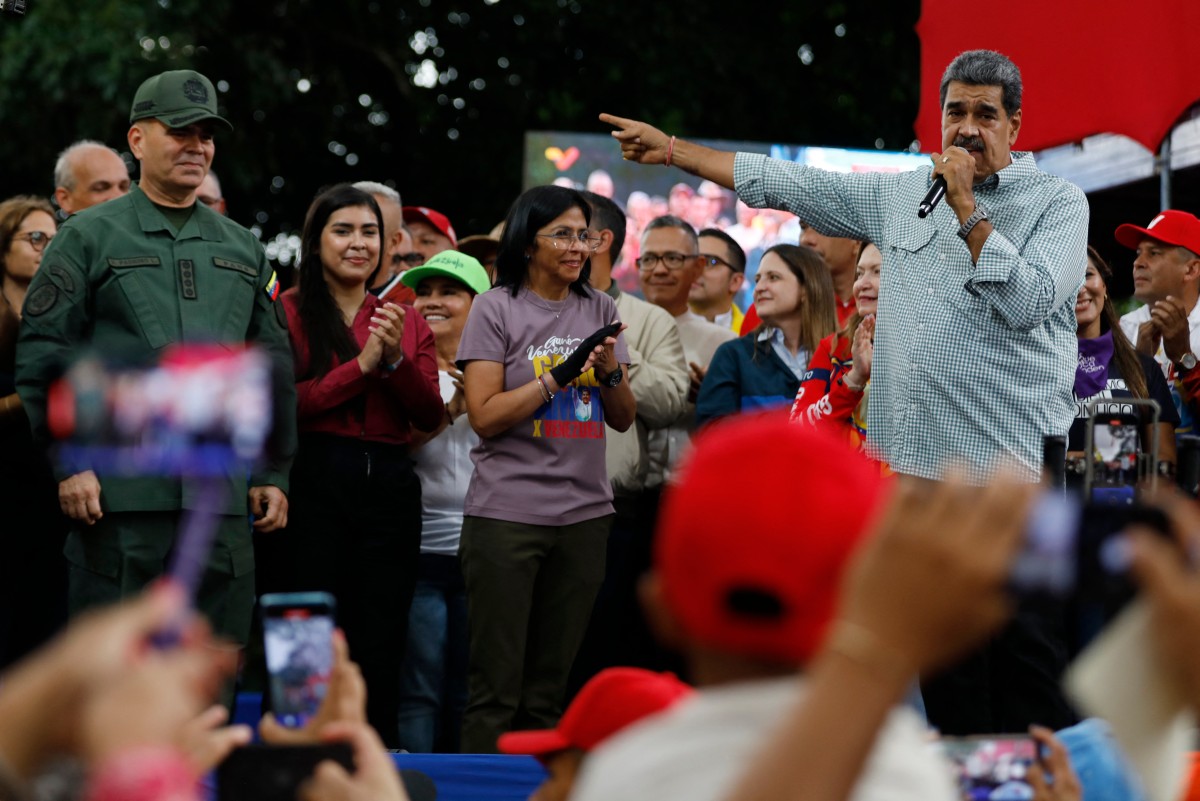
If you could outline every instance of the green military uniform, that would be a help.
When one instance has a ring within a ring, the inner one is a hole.
[[[274,485],[287,492],[287,475],[296,444],[295,399],[291,356],[283,310],[275,299],[274,275],[260,244],[250,232],[199,203],[179,231],[136,185],[129,194],[71,216],[48,248],[27,294],[17,356],[17,387],[38,440],[48,441],[46,406],[48,386],[80,351],[90,347],[101,354],[149,364],[169,345],[194,342],[254,343],[269,352],[275,375],[275,415],[269,462],[255,476],[229,475],[222,524],[198,601],[219,632],[245,643],[254,599],[252,537],[247,517],[247,486]],[[124,477],[99,474],[103,517],[93,526],[75,525],[64,550],[70,565],[70,611],[133,593],[164,570],[164,560],[172,545],[180,511],[195,506],[194,491],[187,482],[165,477]],[[59,467],[61,480],[72,471]]]

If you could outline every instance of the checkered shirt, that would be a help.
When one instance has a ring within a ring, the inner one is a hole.
[[[1033,480],[1040,472],[1043,435],[1067,433],[1074,413],[1072,391],[1077,353],[1074,301],[1085,274],[1088,209],[1086,198],[1078,187],[1038,170],[1031,154],[1014,152],[1012,163],[974,188],[975,196],[994,226],[976,264],[958,233],[959,221],[945,201],[922,221],[915,211],[930,185],[931,167],[903,173],[837,173],[746,153],[737,153],[734,172],[737,195],[751,207],[786,209],[826,235],[874,241],[883,256],[867,434],[876,453],[897,472],[938,479],[951,464],[966,466],[975,481],[983,481],[1000,460],[1013,463]]]

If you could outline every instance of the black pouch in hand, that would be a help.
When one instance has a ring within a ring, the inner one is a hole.
[[[608,337],[616,336],[622,328],[619,321],[601,328],[587,338],[570,354],[561,362],[550,370],[550,374],[561,389],[581,375],[589,354]]]

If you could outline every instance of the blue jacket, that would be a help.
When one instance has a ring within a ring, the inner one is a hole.
[[[698,428],[718,418],[744,411],[777,407],[793,402],[801,382],[775,352],[769,340],[758,342],[756,331],[736,339],[722,344],[714,354],[698,395],[696,405],[696,422]]]

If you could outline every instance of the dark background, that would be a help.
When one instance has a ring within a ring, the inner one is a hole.
[[[520,190],[525,130],[605,131],[595,116],[602,111],[647,120],[680,136],[903,150],[911,146],[918,99],[918,0],[879,2],[600,2],[596,0],[340,0],[95,0],[29,0],[25,16],[0,12],[0,195],[53,192],[52,167],[58,151],[77,138],[97,138],[124,151],[130,100],[140,81],[165,69],[196,68],[218,84],[223,113],[238,130],[218,138],[215,165],[233,218],[260,229],[263,240],[299,230],[307,204],[319,187],[343,180],[377,179],[396,185],[407,204],[431,205],[450,216],[460,236],[490,230]],[[1121,220],[1148,221],[1158,209],[1157,180],[1093,194],[1093,236],[1123,278],[1129,257],[1111,242],[1111,229]],[[1176,174],[1176,207],[1195,209],[1193,170]],[[429,72],[437,77],[430,88],[415,82]]]

